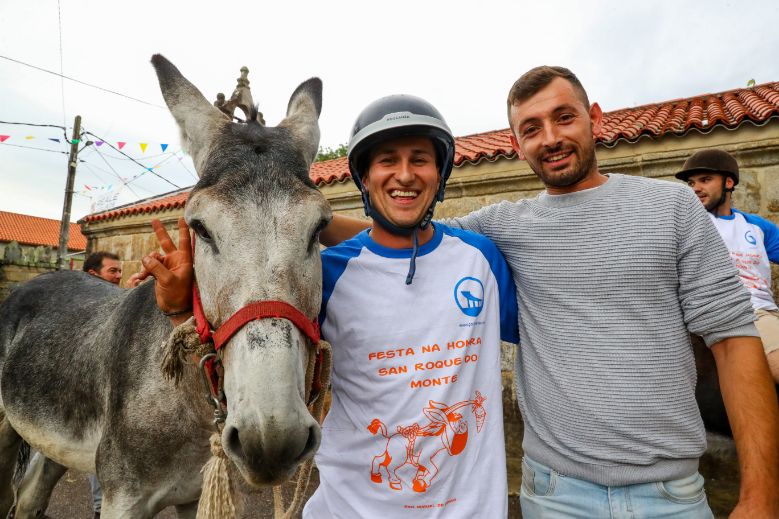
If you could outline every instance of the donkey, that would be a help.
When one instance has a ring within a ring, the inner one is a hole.
[[[465,449],[468,439],[468,419],[459,412],[462,408],[469,409],[475,418],[477,433],[481,431],[487,415],[482,403],[486,400],[477,390],[474,399],[450,405],[429,400],[429,406],[422,410],[429,421],[425,426],[415,423],[408,427],[398,426],[396,433],[389,435],[386,425],[376,417],[367,427],[372,435],[380,434],[384,439],[380,453],[372,458],[370,478],[372,482],[381,484],[383,480],[381,469],[383,468],[387,476],[390,489],[398,491],[403,489],[403,482],[397,471],[408,464],[417,469],[412,481],[412,489],[419,493],[426,492],[439,472],[439,465],[446,458],[442,455],[436,464],[436,457],[442,452],[451,456],[457,456]]]
[[[201,469],[210,456],[209,437],[215,429],[196,363],[187,364],[178,384],[164,377],[160,368],[161,346],[173,328],[155,304],[154,282],[126,291],[86,273],[66,271],[40,276],[15,290],[0,307],[0,517],[5,517],[13,502],[12,477],[19,448],[23,440],[59,465],[97,474],[104,492],[104,518],[151,518],[167,506],[175,506],[180,517],[194,517],[202,485]],[[265,127],[257,122],[256,107],[246,123],[235,123],[211,104],[164,56],[151,57],[166,102],[181,131],[183,144],[192,156],[199,176],[186,204],[185,219],[196,234],[195,271],[205,316],[215,329],[251,301],[278,300],[294,306],[309,319],[316,318],[321,298],[321,267],[317,233],[332,218],[328,203],[309,179],[308,171],[318,149],[322,82],[315,78],[302,83],[290,97],[286,118],[276,127]],[[249,322],[237,332],[220,352],[227,415],[221,438],[226,455],[250,486],[277,484],[288,479],[300,463],[313,455],[320,441],[320,427],[307,410],[304,393],[307,338],[288,319],[268,318]],[[44,485],[63,472],[36,468]],[[34,512],[17,509],[17,518]]]

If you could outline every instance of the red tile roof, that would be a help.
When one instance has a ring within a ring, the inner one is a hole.
[[[735,128],[747,121],[760,125],[775,117],[779,117],[779,81],[748,88],[741,88],[715,94],[708,94],[612,111],[604,114],[602,130],[596,137],[598,143],[607,147],[613,147],[621,141],[635,142],[644,137],[655,138],[668,134],[683,135],[692,130],[707,133],[716,127]],[[501,157],[516,156],[510,144],[510,132],[509,128],[456,138],[455,167],[468,163],[475,164],[483,160],[493,161]],[[158,211],[166,208],[183,207],[187,197],[187,192],[177,192],[121,208],[88,216],[82,221],[96,221],[130,214]],[[313,164],[310,173],[312,180],[318,185],[349,179],[348,163],[345,157]]]
[[[146,213],[154,213],[165,210],[183,208],[188,197],[191,186],[178,191],[164,194],[110,210],[104,212],[87,215],[78,222],[90,222]]]
[[[56,248],[59,244],[60,221],[15,213],[0,211],[0,242],[6,242],[15,241],[21,244],[50,246]],[[82,235],[78,223],[70,223],[68,250],[86,250],[86,238]]]

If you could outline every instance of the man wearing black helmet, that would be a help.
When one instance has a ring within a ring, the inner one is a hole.
[[[779,384],[779,308],[775,303],[771,286],[771,262],[779,264],[779,226],[759,216],[742,212],[731,207],[731,196],[739,181],[739,167],[735,158],[728,152],[718,149],[708,149],[697,152],[687,159],[683,167],[675,176],[689,185],[704,206],[728,249],[737,268],[742,282],[749,290],[756,317],[755,325],[758,329],[774,380]]]
[[[372,229],[323,252],[323,302],[320,317],[323,335],[333,346],[332,405],[323,426],[322,443],[316,457],[321,484],[304,509],[303,518],[405,517],[419,515],[450,518],[505,517],[507,513],[507,489],[500,370],[500,339],[518,343],[515,291],[509,269],[493,244],[483,237],[430,222],[436,202],[443,199],[444,186],[453,166],[454,140],[443,118],[431,104],[414,96],[398,95],[381,98],[364,109],[356,120],[348,148],[351,176],[361,191],[366,213],[373,221]]]

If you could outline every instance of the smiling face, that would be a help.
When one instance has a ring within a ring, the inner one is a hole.
[[[369,195],[373,208],[395,225],[402,227],[411,227],[420,222],[435,198],[440,181],[434,145],[428,137],[404,137],[386,141],[378,144],[371,150],[368,172],[363,179],[363,183]]]
[[[601,108],[595,102],[589,110],[570,82],[562,78],[555,78],[549,84],[527,99],[515,102],[510,109],[512,134],[511,142],[520,157],[525,159],[547,188],[549,194],[563,194],[594,187],[605,182],[605,178],[599,174],[595,154],[594,132],[599,131],[602,118]]]

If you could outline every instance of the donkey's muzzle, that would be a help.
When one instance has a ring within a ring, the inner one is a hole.
[[[223,445],[226,453],[236,465],[249,484],[256,485],[273,485],[287,481],[299,464],[313,455],[320,443],[321,433],[319,425],[311,419],[310,426],[302,422],[299,427],[291,428],[269,427],[262,432],[252,428],[240,430],[235,426],[226,426],[223,432]]]

